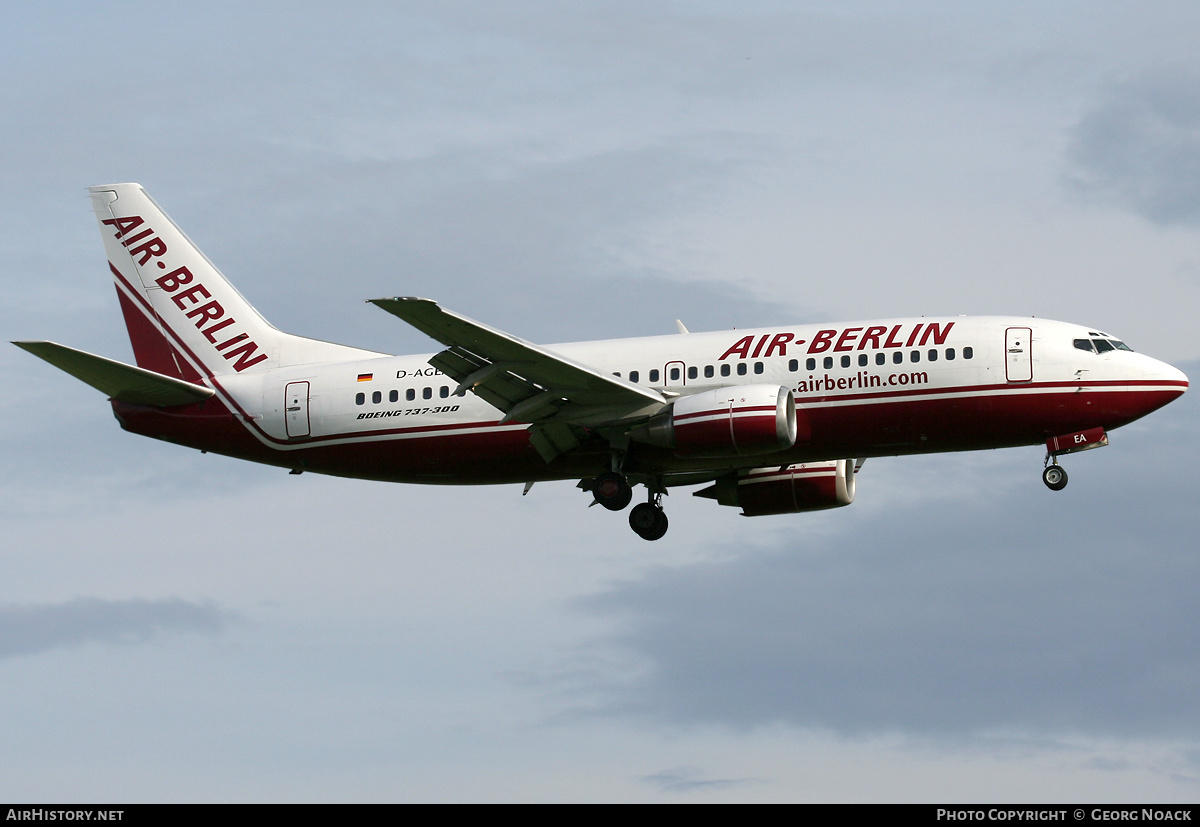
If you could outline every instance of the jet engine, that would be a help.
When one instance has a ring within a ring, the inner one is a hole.
[[[630,434],[633,439],[672,449],[680,456],[719,457],[772,453],[790,448],[797,442],[797,415],[795,403],[790,390],[784,386],[762,384],[721,388],[679,398],[670,407],[651,418],[647,424],[636,429]]]
[[[845,506],[853,501],[855,494],[855,460],[839,460],[765,468],[745,469],[718,479],[708,488],[694,492],[694,496],[715,499],[721,505],[741,507],[743,516],[753,516],[805,512]]]

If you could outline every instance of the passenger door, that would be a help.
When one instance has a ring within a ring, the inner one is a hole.
[[[1027,382],[1032,380],[1031,342],[1032,336],[1032,328],[1020,327],[1013,327],[1006,330],[1005,352],[1006,362],[1006,377],[1008,382]]]

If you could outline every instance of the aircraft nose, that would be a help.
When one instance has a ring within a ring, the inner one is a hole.
[[[1154,360],[1152,365],[1146,374],[1146,378],[1164,383],[1162,384],[1177,386],[1180,395],[1190,387],[1188,377],[1180,370],[1164,362]]]
[[[1177,399],[1185,393],[1189,386],[1189,379],[1182,371],[1167,363],[1147,358],[1143,376],[1144,399],[1149,405],[1149,410],[1154,410]]]
[[[1127,421],[1132,421],[1142,417],[1166,405],[1180,397],[1187,389],[1189,385],[1188,377],[1181,371],[1171,365],[1140,354],[1127,354],[1138,358],[1130,361],[1131,372],[1125,375],[1135,382],[1139,390],[1130,396]]]

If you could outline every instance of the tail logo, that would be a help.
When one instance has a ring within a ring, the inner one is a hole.
[[[129,217],[108,219],[103,220],[103,224],[116,227],[115,237],[129,250],[131,256],[140,257],[137,262],[139,266],[145,266],[151,258],[161,256],[167,252],[167,246],[161,239],[154,235],[154,230],[149,227],[133,236],[124,237],[130,232],[145,224],[143,217],[137,216]],[[161,260],[155,263],[159,269],[166,269],[165,263]],[[130,244],[144,240],[142,244],[131,248]]]
[[[259,352],[259,347],[246,333],[228,329],[237,326],[236,319],[228,315],[222,306],[186,266],[181,266],[156,279],[155,284],[171,297],[173,303],[226,360],[233,362],[234,371],[240,372],[267,359],[268,353]],[[103,224],[113,226],[116,230],[115,236],[128,250],[139,266],[144,266],[153,258],[160,258],[155,264],[160,270],[167,270],[167,265],[161,258],[169,249],[150,226],[130,236],[146,223],[140,215],[102,220]]]

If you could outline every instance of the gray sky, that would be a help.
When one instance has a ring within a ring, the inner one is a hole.
[[[10,346],[2,351],[0,654],[0,798],[47,800],[793,800],[1194,801],[1200,794],[1198,457],[1195,395],[1114,434],[1111,447],[1068,459],[1070,488],[1053,495],[1040,484],[1040,449],[869,461],[850,509],[750,520],[678,491],[668,499],[671,534],[649,545],[567,483],[521,488],[414,488],[288,474],[125,435],[95,392]],[[534,342],[669,333],[677,316],[693,330],[926,313],[1015,313],[1085,322],[1198,375],[1200,354],[1193,331],[1200,291],[1200,9],[1194,4],[834,3],[484,3],[304,4],[40,4],[0,12],[0,143],[4,156],[0,324],[6,339],[47,338],[123,360],[131,358],[85,186],[138,180],[270,320],[284,330],[390,352],[427,352],[432,343],[362,301],[380,295],[424,295]]]

